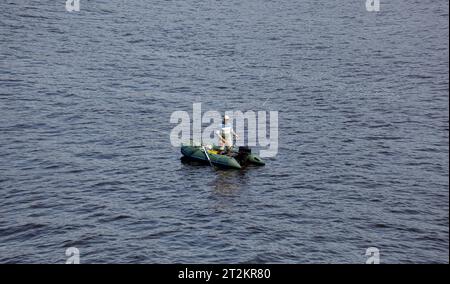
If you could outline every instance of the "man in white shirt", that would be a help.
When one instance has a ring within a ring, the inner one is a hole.
[[[220,130],[216,131],[216,135],[218,136],[219,141],[219,145],[222,150],[226,150],[226,153],[230,151],[233,145],[233,138],[234,136],[237,140],[239,137],[234,131],[229,123],[230,117],[227,115],[225,115],[223,121],[222,126],[221,124]]]

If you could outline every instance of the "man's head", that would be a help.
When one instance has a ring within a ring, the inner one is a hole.
[[[225,125],[229,123],[230,117],[227,115],[226,114],[223,118],[223,124]]]

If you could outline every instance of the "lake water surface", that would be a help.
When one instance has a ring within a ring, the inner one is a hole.
[[[366,249],[373,246],[379,248],[382,263],[449,262],[449,27],[448,1],[381,1],[381,12],[371,13],[365,10],[365,0],[333,1],[246,0],[210,1],[81,0],[81,11],[65,12],[65,1],[1,0],[0,5],[0,263],[65,263],[65,249],[73,246],[79,249],[82,263],[171,263],[175,262],[216,263],[236,262],[269,263],[364,263]],[[178,110],[192,112],[192,102],[201,102],[204,110],[279,111],[279,148],[277,157],[268,159],[266,167],[214,172],[208,167],[181,163],[179,149],[170,145],[171,113]]]

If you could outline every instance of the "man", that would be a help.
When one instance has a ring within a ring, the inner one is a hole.
[[[216,135],[218,136],[219,140],[219,145],[221,150],[225,150],[226,153],[230,152],[231,149],[233,145],[233,138],[234,136],[237,140],[239,137],[234,131],[229,123],[230,119],[229,115],[225,115],[223,119],[223,122],[221,126],[220,130],[216,131]]]

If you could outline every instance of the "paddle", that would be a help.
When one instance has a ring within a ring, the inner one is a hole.
[[[207,151],[204,145],[202,145],[203,150],[210,164],[213,169],[214,171],[215,169],[215,168],[212,163],[209,156]]]

